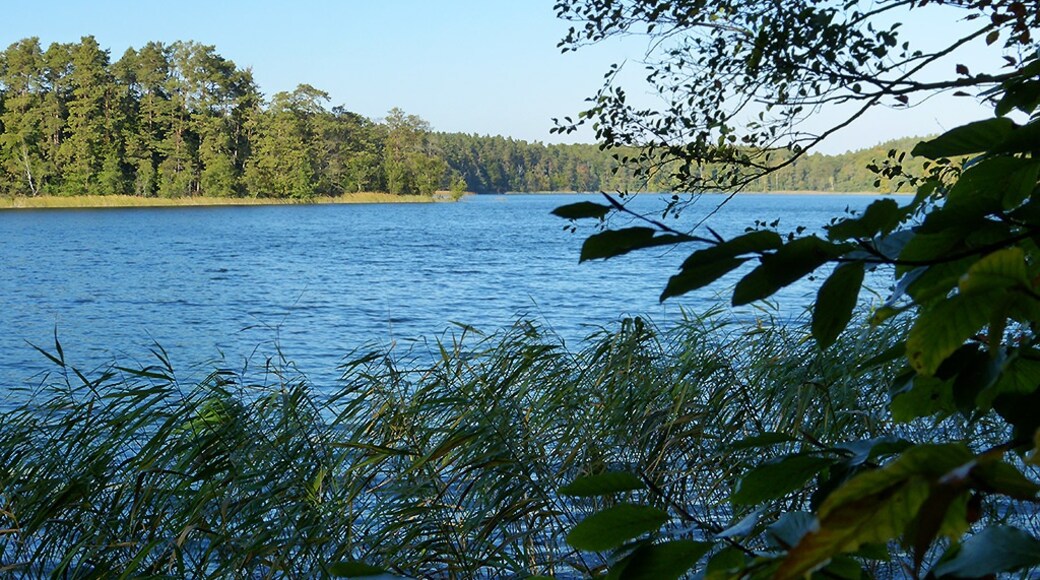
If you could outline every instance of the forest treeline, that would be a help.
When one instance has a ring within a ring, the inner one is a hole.
[[[376,121],[338,106],[329,107],[329,94],[307,84],[265,98],[248,70],[219,55],[214,47],[193,42],[149,43],[138,49],[130,48],[115,62],[91,35],[76,43],[51,43],[45,50],[37,37],[14,42],[0,56],[0,195],[121,195],[176,197],[190,196],[307,198],[365,191],[383,191],[396,194],[428,194],[438,190],[495,192],[580,191],[670,191],[666,170],[646,180],[617,165],[614,154],[588,144],[558,145],[488,136],[434,132],[426,121],[395,108]],[[891,148],[909,149],[912,139],[843,155],[811,155],[759,182],[759,190],[865,191],[873,189],[876,176],[865,167]]]

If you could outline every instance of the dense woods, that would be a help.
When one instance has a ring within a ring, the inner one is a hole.
[[[644,176],[619,166],[614,155],[635,154],[622,149],[607,152],[592,144],[558,145],[488,136],[434,132],[427,121],[394,108],[383,119],[373,120],[331,103],[328,93],[307,84],[265,98],[248,70],[219,55],[214,47],[191,42],[153,43],[129,49],[115,62],[93,37],[87,35],[78,43],[52,44],[44,50],[37,38],[22,39],[0,54],[0,195],[96,195],[254,197],[303,198],[380,190],[396,194],[428,194],[438,190],[493,192],[580,191],[670,191],[672,183],[668,169]],[[875,177],[865,166],[894,146],[906,150],[910,140],[838,156],[813,155],[754,184],[754,190],[864,191],[872,188]]]

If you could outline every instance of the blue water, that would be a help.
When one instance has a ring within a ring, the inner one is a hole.
[[[472,196],[458,203],[74,210],[25,210],[0,212],[0,386],[31,383],[54,365],[28,345],[32,343],[53,351],[55,330],[69,362],[87,371],[115,360],[126,366],[154,363],[149,348],[161,344],[178,371],[210,369],[215,361],[225,367],[261,366],[268,357],[291,360],[319,386],[335,380],[342,357],[358,347],[392,348],[399,352],[431,350],[433,341],[461,333],[454,321],[493,332],[523,315],[548,325],[570,344],[625,315],[646,315],[663,326],[681,317],[681,307],[696,313],[719,303],[720,285],[660,304],[657,297],[688,251],[650,250],[603,262],[578,264],[580,244],[592,228],[564,231],[567,222],[548,214],[556,206],[594,197],[567,195]],[[871,198],[862,196],[745,195],[733,199],[707,222],[723,236],[737,234],[756,220],[780,220],[781,231],[804,225],[815,231],[847,207],[862,208]],[[807,304],[816,287],[801,283],[777,295],[782,312],[797,313]],[[716,207],[722,197],[704,196],[673,225],[687,228]],[[632,202],[642,212],[662,209],[662,198],[643,195]]]

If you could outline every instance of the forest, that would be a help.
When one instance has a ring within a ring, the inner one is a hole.
[[[265,98],[250,71],[219,55],[214,47],[193,42],[149,43],[138,49],[130,48],[115,62],[93,36],[83,37],[79,43],[53,43],[44,50],[38,38],[23,39],[0,53],[0,196],[85,195],[260,197],[304,199],[372,191],[400,194],[429,194],[439,190],[486,193],[564,191],[671,191],[675,187],[667,164],[654,174],[640,175],[618,163],[616,157],[636,151],[605,151],[595,144],[546,144],[509,138],[434,131],[425,120],[392,107],[383,119],[369,119],[342,106],[329,106],[329,94],[308,84]],[[909,151],[913,138],[840,155],[812,154],[750,186],[756,191],[866,191],[874,189],[876,177],[866,166],[890,150]],[[714,172],[712,164],[700,170]]]

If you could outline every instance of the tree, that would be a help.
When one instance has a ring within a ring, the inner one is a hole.
[[[614,35],[641,31],[652,37],[649,80],[669,102],[663,109],[633,109],[613,74],[578,122],[593,120],[605,147],[642,146],[635,160],[642,173],[670,164],[675,181],[688,192],[721,187],[733,192],[795,165],[810,149],[875,105],[907,105],[942,90],[971,91],[993,105],[996,114],[916,145],[911,154],[928,162],[920,173],[909,171],[898,153],[874,167],[879,182],[905,183],[918,194],[904,206],[889,198],[876,201],[860,214],[834,220],[823,235],[786,234],[759,225],[730,240],[676,230],[645,216],[646,226],[602,231],[584,241],[581,259],[607,258],[648,247],[692,243],[696,248],[666,285],[661,300],[707,285],[744,266],[731,298],[736,306],[767,298],[781,288],[816,272],[825,276],[813,307],[812,334],[822,349],[832,346],[852,319],[866,270],[889,268],[896,278],[892,297],[872,314],[871,324],[900,324],[895,345],[878,344],[873,366],[897,362],[903,367],[891,389],[890,419],[897,423],[927,420],[944,423],[921,438],[898,426],[889,437],[868,441],[816,441],[804,436],[757,433],[742,444],[766,452],[782,441],[791,445],[739,478],[730,497],[736,514],[751,514],[738,531],[706,533],[695,541],[658,531],[669,518],[666,499],[657,495],[654,506],[619,505],[581,522],[567,539],[576,549],[613,550],[612,574],[653,571],[657,577],[679,577],[708,554],[709,577],[801,578],[818,571],[824,577],[860,577],[871,558],[907,558],[887,573],[934,577],[979,577],[1040,567],[1040,542],[1022,520],[1002,520],[999,507],[1022,501],[1035,507],[1040,490],[1035,469],[1040,448],[1040,275],[1040,59],[1033,35],[1040,26],[1040,2],[989,0],[959,2],[896,0],[869,3],[658,0],[592,0],[557,3],[559,15],[585,21],[562,42],[567,50]],[[975,31],[927,54],[898,39],[898,25],[878,26],[879,20],[903,9],[921,9],[926,3],[955,11],[978,26]],[[924,79],[924,68],[976,39],[1003,47],[1007,68],[976,74],[956,63],[945,80]],[[857,106],[848,119],[815,136],[799,129],[799,118],[822,107],[850,103]],[[583,495],[605,495],[629,489],[655,489],[654,483],[614,474],[576,481]],[[586,202],[557,208],[556,213],[569,219],[603,218],[612,211],[631,212],[611,196],[605,205]]]
[[[437,189],[446,168],[443,161],[431,152],[429,136],[430,124],[415,115],[408,115],[399,108],[392,108],[384,120],[386,131],[383,160],[383,166],[389,192],[395,194],[431,194]]]

